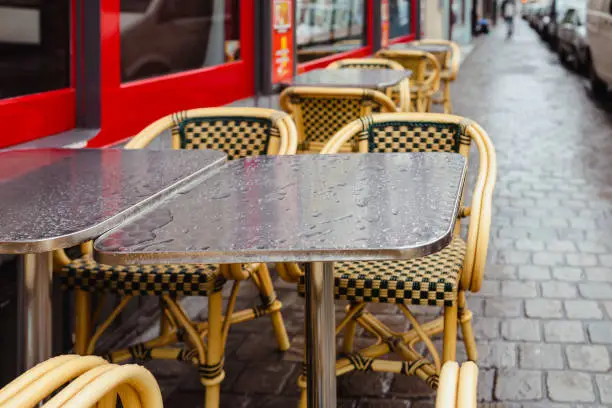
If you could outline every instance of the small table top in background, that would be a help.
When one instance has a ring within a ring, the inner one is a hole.
[[[402,80],[411,76],[413,71],[407,70],[376,69],[344,68],[342,69],[316,69],[299,75],[287,81],[284,85],[289,86],[322,87],[337,87],[364,88],[378,90],[382,90],[396,85]]]
[[[368,154],[263,156],[232,161],[194,187],[180,191],[157,205],[100,237],[94,244],[98,261],[107,264],[292,262],[392,259],[407,259],[428,255],[445,247],[451,240],[458,210],[465,173],[465,160],[461,155],[450,153],[372,153]]]
[[[401,51],[402,50],[418,50],[425,51],[431,53],[445,53],[450,51],[450,46],[439,44],[423,44],[401,43],[396,43],[398,44],[393,44],[388,47],[388,49]]]
[[[114,227],[140,210],[144,204],[170,193],[196,176],[223,164],[226,159],[225,153],[211,150],[189,151],[172,150],[70,149],[33,149],[0,152],[0,211],[2,220],[0,224],[0,253],[38,253],[72,246],[93,238]]]

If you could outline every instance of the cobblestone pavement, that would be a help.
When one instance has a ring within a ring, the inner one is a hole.
[[[478,121],[489,133],[497,149],[499,164],[499,177],[496,189],[490,251],[485,284],[480,292],[469,297],[480,356],[479,399],[488,402],[503,402],[506,407],[588,407],[612,405],[612,379],[610,353],[612,347],[612,159],[612,109],[604,109],[590,98],[583,79],[560,66],[557,59],[525,24],[520,23],[514,40],[504,42],[501,32],[495,32],[474,50],[463,66],[453,92],[455,112]],[[284,354],[277,351],[269,320],[265,318],[232,327],[225,364],[227,377],[222,386],[222,407],[296,407],[297,393],[296,381],[303,342],[303,306],[292,285],[277,281],[279,296],[285,305],[284,313],[293,348]],[[342,407],[433,407],[432,392],[417,378],[375,373],[353,373],[339,379],[338,390]],[[194,368],[174,362],[148,364],[161,382],[168,408],[203,406],[203,391]],[[377,306],[376,310],[381,319],[398,327],[408,327],[392,308]],[[186,299],[186,307],[193,315],[202,311],[202,300]],[[238,301],[243,307],[253,303],[255,292],[246,290]],[[420,308],[419,315],[437,313],[437,309]]]

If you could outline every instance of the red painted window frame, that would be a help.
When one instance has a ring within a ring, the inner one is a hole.
[[[297,66],[298,73],[303,73],[315,69],[325,68],[328,65],[335,61],[347,58],[358,58],[367,56],[372,54],[373,48],[373,14],[374,0],[366,0],[365,4],[366,8],[365,10],[367,23],[366,26],[366,45],[357,49],[341,53],[335,54],[303,63]]]
[[[410,6],[411,10],[410,21],[410,25],[411,33],[409,34],[389,39],[389,44],[393,44],[410,42],[416,40],[416,25],[417,7],[419,6],[419,2],[424,0],[411,0],[411,4]]]
[[[75,71],[75,0],[70,0],[70,60],[69,64],[70,70],[70,87],[57,90],[32,94],[4,99],[0,99],[0,148],[27,142],[74,128],[76,124],[76,91],[74,87],[75,81],[74,75]]]
[[[240,8],[240,46],[241,60],[216,66],[176,73],[122,84],[120,76],[120,0],[101,0],[101,96],[101,131],[88,142],[88,147],[100,147],[112,145],[131,137],[152,122],[166,115],[186,109],[224,105],[233,101],[251,96],[254,92],[254,25],[254,0],[242,0]]]

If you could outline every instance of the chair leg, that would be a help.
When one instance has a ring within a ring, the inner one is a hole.
[[[356,331],[357,325],[357,318],[361,313],[363,309],[361,310],[351,317],[351,318],[346,324],[344,328],[344,336],[343,340],[342,349],[343,353],[348,354],[353,352],[354,343],[354,339]],[[347,310],[347,314],[351,313],[357,308],[363,307],[363,304],[351,304]]]
[[[459,321],[463,335],[463,341],[466,349],[468,360],[476,362],[478,358],[477,348],[471,322],[472,318],[472,313],[467,307],[465,294],[464,290],[459,292],[458,305]]]
[[[352,318],[346,325],[344,331],[344,336],[342,349],[343,353],[348,354],[352,353],[353,351],[354,340],[357,324],[357,322]]]
[[[86,355],[86,351],[90,340],[91,332],[91,294],[88,292],[76,289],[75,294],[75,352],[80,355]]]
[[[450,95],[450,81],[444,81],[443,84],[443,96],[444,112],[447,114],[452,114],[452,107]]]
[[[271,319],[275,336],[280,350],[285,351],[290,348],[290,343],[285,326],[281,311],[282,306],[281,302],[277,299],[267,265],[263,263],[259,265],[256,273],[258,275],[260,286],[259,284],[260,295],[264,303],[265,307],[272,310],[269,315]]]
[[[222,328],[223,324],[223,305],[221,291],[208,296],[208,320],[209,324],[208,337],[208,341],[206,353],[206,364],[202,367],[200,367],[201,381],[206,388],[206,395],[205,408],[218,408],[220,403],[220,385],[225,376],[223,369],[223,332]]]
[[[160,336],[162,336],[166,335],[170,332],[171,328],[170,320],[169,320],[167,314],[166,316],[165,310],[163,306],[163,301],[164,300],[160,299]]]
[[[454,361],[456,358],[457,327],[458,305],[456,301],[452,306],[446,306],[444,310],[444,322],[443,345],[443,359],[442,364],[448,361]]]

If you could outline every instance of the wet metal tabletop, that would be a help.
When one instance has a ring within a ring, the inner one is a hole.
[[[204,172],[211,167],[220,166],[225,162],[225,154],[217,151],[171,151],[96,149],[34,149],[0,152],[0,209],[2,216],[0,227],[0,253],[36,253],[71,246],[95,237],[115,226],[137,211],[147,201],[170,192],[188,179]]]
[[[147,263],[196,263],[305,262],[307,401],[309,407],[324,408],[336,406],[333,276],[333,261],[347,260],[406,259],[428,255],[445,247],[450,242],[458,210],[465,173],[465,161],[461,155],[449,153],[418,153],[378,154],[365,154],[273,156],[248,158],[231,162],[199,184],[179,191],[147,212],[99,238],[94,245],[99,262],[114,264]]]
[[[162,198],[205,172],[224,165],[226,154],[214,151],[172,151],[95,149],[33,149],[0,152],[0,253],[19,254],[20,315],[17,345],[21,347],[19,354],[19,370],[23,371],[51,357],[52,335],[52,251],[78,244],[96,237],[141,211],[145,205]]]
[[[398,43],[389,46],[388,48],[392,50],[398,50],[396,51],[407,50],[418,50],[425,51],[431,53],[445,53],[450,51],[450,46],[445,45],[441,44],[420,44],[402,43]]]
[[[98,259],[103,263],[122,264],[132,263],[189,262],[230,263],[257,261],[311,261],[412,258],[429,254],[442,248],[450,242],[464,175],[464,159],[461,155],[440,153],[402,153],[388,154],[307,155],[259,157],[230,162],[219,171],[188,191],[181,191],[147,212],[101,237],[95,244]]]
[[[465,161],[461,155],[449,153],[418,153],[378,154],[365,154],[273,156],[248,158],[231,162],[198,184],[181,190],[148,211],[100,237],[94,244],[98,261],[113,264],[148,263],[192,263],[305,262],[307,401],[309,407],[324,408],[336,406],[333,280],[333,261],[347,260],[406,259],[428,255],[441,249],[449,243],[457,215],[465,173]]]
[[[413,72],[409,70],[375,69],[345,68],[343,69],[318,69],[306,72],[295,77],[284,85],[289,86],[324,87],[350,87],[374,89],[374,90],[383,89],[396,85],[405,78],[409,78]]]

